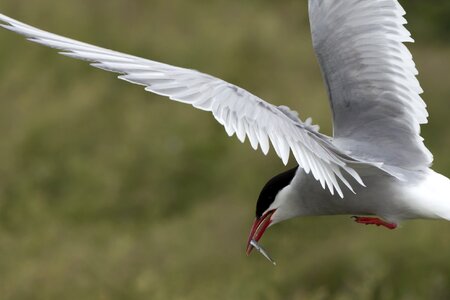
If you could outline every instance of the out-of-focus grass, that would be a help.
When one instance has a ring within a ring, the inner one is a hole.
[[[274,227],[266,235],[264,243],[279,263],[275,269],[260,256],[245,257],[244,246],[258,192],[267,179],[284,169],[273,153],[267,157],[227,137],[222,128],[207,114],[144,92],[142,88],[119,81],[112,75],[89,67],[84,63],[56,55],[54,51],[26,42],[20,37],[3,30],[0,34],[0,258],[0,299],[448,299],[450,295],[450,224],[446,222],[414,221],[393,232],[353,224],[346,216],[296,219]],[[51,0],[30,1],[2,0],[0,12],[42,28],[110,48],[210,73],[240,85],[276,104],[286,104],[300,111],[301,117],[312,116],[325,133],[330,133],[330,117],[325,91],[311,47],[305,1],[213,1]],[[406,8],[411,10],[410,26],[418,43],[412,46],[431,117],[423,133],[435,156],[435,170],[450,175],[450,131],[448,126],[450,53],[448,24],[450,9],[444,0],[436,11],[423,1],[407,1]]]

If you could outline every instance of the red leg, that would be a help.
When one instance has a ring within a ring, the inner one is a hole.
[[[393,228],[394,230],[397,226],[397,224],[387,222],[375,217],[362,217],[354,216],[351,218],[354,218],[355,222],[362,224],[369,225],[371,225],[382,226],[392,230]]]

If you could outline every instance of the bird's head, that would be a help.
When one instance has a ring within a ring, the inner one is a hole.
[[[295,191],[290,184],[296,173],[298,167],[295,168],[280,174],[274,177],[266,183],[259,196],[256,207],[256,218],[251,229],[248,239],[246,252],[248,256],[251,252],[253,248],[250,242],[254,239],[257,243],[261,238],[267,228],[275,224],[296,216],[295,203]]]

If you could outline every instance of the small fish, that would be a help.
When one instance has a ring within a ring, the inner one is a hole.
[[[255,240],[251,240],[250,244],[259,252],[266,258],[275,266],[276,266],[276,262],[271,258],[263,247],[258,244]]]

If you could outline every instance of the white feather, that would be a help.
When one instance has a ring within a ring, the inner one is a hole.
[[[5,28],[25,36],[31,41],[60,50],[61,54],[74,58],[89,61],[92,66],[105,70],[120,73],[119,78],[135,84],[143,85],[147,91],[166,96],[173,100],[189,104],[200,109],[212,112],[217,121],[224,126],[227,134],[231,136],[235,133],[240,141],[244,142],[248,135],[252,148],[257,149],[259,143],[263,153],[267,154],[269,147],[269,138],[278,156],[282,159],[284,165],[288,163],[290,151],[293,151],[298,164],[308,172],[312,172],[315,178],[320,181],[323,187],[328,186],[329,191],[340,190],[335,177],[343,178],[336,173],[343,170],[353,177],[358,175],[345,165],[350,158],[341,152],[332,144],[327,142],[329,138],[317,133],[317,127],[311,124],[310,119],[305,123],[301,123],[297,113],[285,106],[277,107],[270,104],[243,89],[214,77],[192,70],[173,66],[94,46],[40,30],[0,14],[0,21]]]

